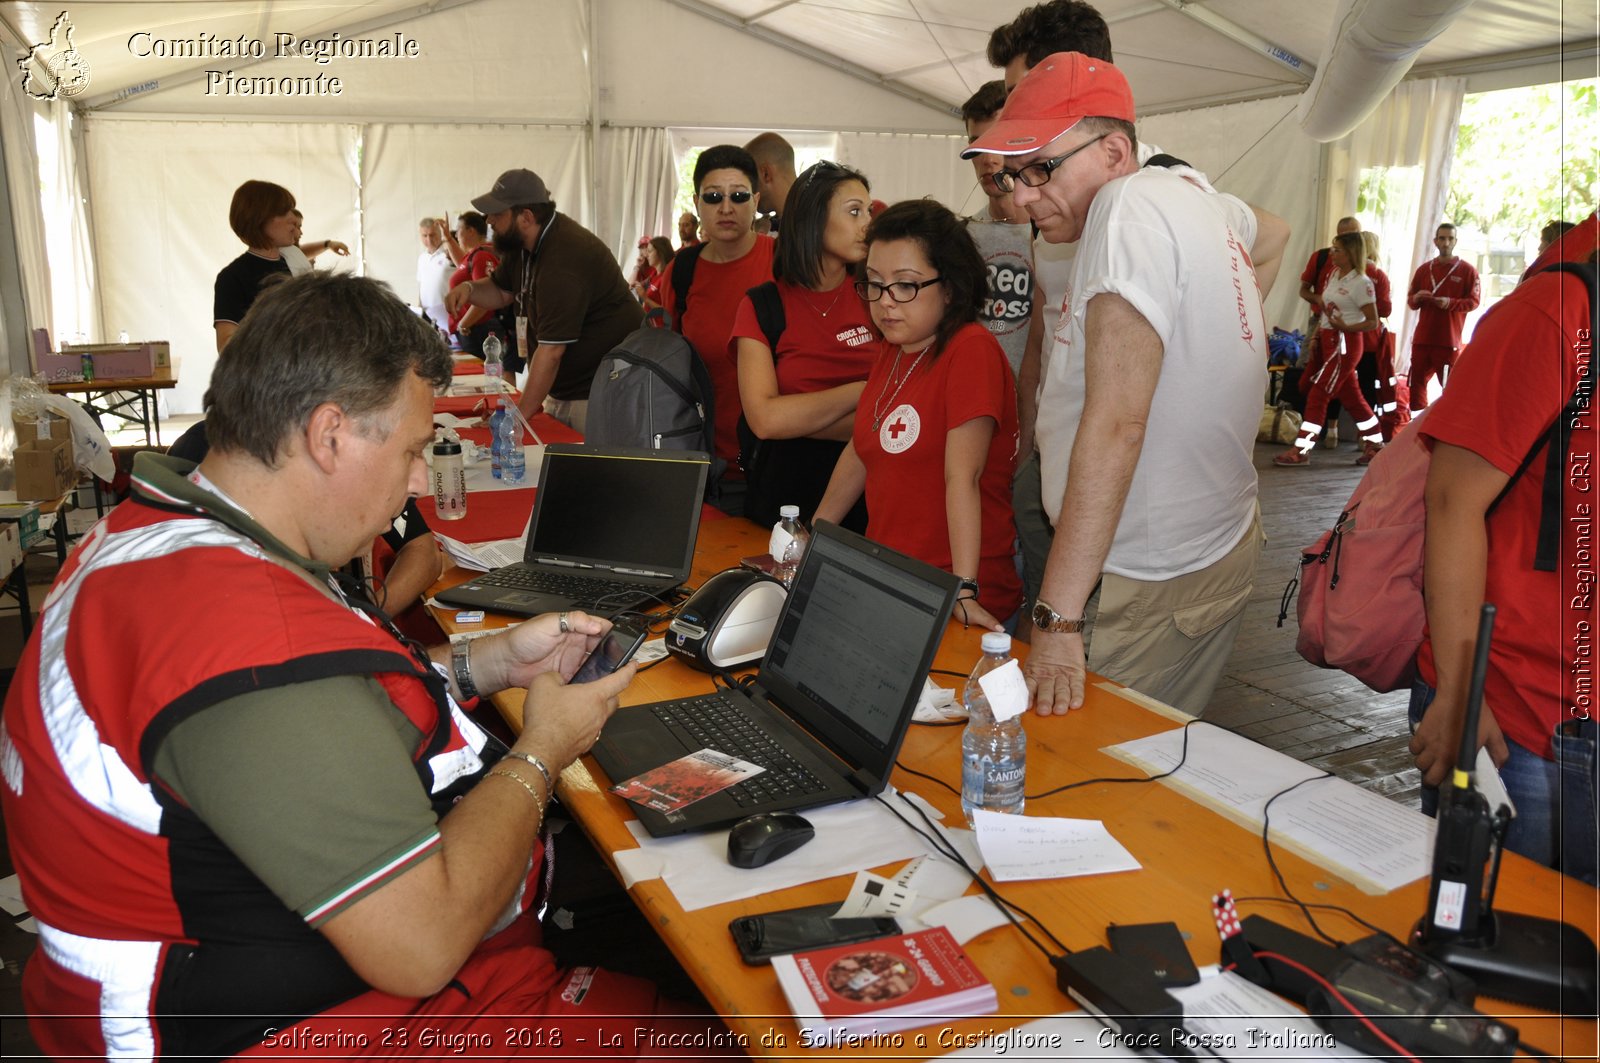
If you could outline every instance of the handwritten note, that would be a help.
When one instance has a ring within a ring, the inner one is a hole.
[[[1021,715],[1028,708],[1029,699],[1025,681],[1018,661],[1013,658],[1000,667],[981,676],[978,681],[989,703],[991,711],[997,722],[1003,722]]]
[[[1139,862],[1109,834],[1101,821],[1012,815],[974,809],[974,825],[980,850],[995,882],[1068,877],[1141,869]]]

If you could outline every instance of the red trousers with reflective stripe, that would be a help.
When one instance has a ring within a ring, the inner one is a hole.
[[[1302,387],[1308,389],[1303,424],[1317,426],[1314,431],[1302,431],[1303,438],[1315,438],[1322,430],[1330,402],[1337,398],[1360,426],[1376,421],[1376,416],[1362,394],[1357,377],[1357,368],[1361,353],[1359,335],[1339,333],[1328,329],[1318,331],[1319,345],[1316,363],[1306,370]]]

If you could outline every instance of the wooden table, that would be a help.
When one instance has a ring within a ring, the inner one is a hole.
[[[109,414],[129,423],[137,423],[143,428],[146,444],[160,445],[159,414],[152,411],[156,392],[175,388],[177,381],[177,367],[175,363],[171,368],[158,368],[149,377],[64,381],[47,383],[48,391],[58,394],[83,395],[79,402],[102,429],[102,417]],[[132,412],[136,403],[138,412]]]
[[[1189,949],[1197,964],[1215,963],[1220,951],[1210,912],[1210,896],[1227,887],[1238,897],[1281,897],[1258,836],[1159,783],[1100,783],[1028,803],[1029,814],[1100,820],[1145,866],[1139,872],[1002,885],[1001,892],[1032,912],[1072,949],[1104,945],[1107,924],[1174,921],[1189,935]],[[686,913],[660,879],[640,882],[631,891],[635,901],[730,1028],[748,1036],[751,1053],[807,1055],[771,970],[743,966],[725,927],[736,916],[843,899],[851,878],[845,876]],[[1101,748],[1173,728],[1174,722],[1092,683],[1084,708],[1065,717],[1024,717],[1029,741],[1028,790],[1035,793],[1066,782],[1138,774]],[[943,1052],[935,1037],[941,1029],[971,1036],[1009,1028],[1030,1017],[1074,1010],[1074,1004],[1057,990],[1053,967],[1009,925],[974,938],[965,948],[999,990],[1000,1014],[906,1032],[904,1050],[874,1047],[869,1054],[923,1057]],[[1308,902],[1346,906],[1397,936],[1404,937],[1426,906],[1427,880],[1374,898],[1319,867],[1275,846],[1274,856],[1297,896]],[[1499,908],[1572,921],[1592,934],[1600,897],[1594,889],[1513,855],[1504,860],[1498,894]],[[636,846],[625,824],[632,816],[626,803],[606,792],[611,780],[587,757],[565,770],[559,784],[562,799],[604,853]],[[1596,1055],[1596,1023],[1485,1000],[1484,1009],[1508,1014],[1524,1040],[1544,1052],[1571,1058]],[[767,532],[740,518],[702,525],[692,584],[762,549]],[[912,726],[899,761],[959,787],[961,728]],[[642,673],[622,698],[629,705],[710,691],[711,679],[671,659]],[[978,633],[951,624],[934,666],[965,674],[979,655]],[[961,816],[956,795],[898,770],[893,785],[925,797],[959,826]],[[1310,928],[1289,904],[1243,902],[1242,914],[1258,913],[1308,934]],[[1334,936],[1353,941],[1367,932],[1334,912],[1320,920]],[[495,702],[514,728],[521,728],[521,691],[498,695]],[[457,583],[469,575],[454,569],[444,580]],[[447,632],[455,626],[449,613],[437,615]],[[955,678],[935,677],[946,686],[959,686]],[[851,1055],[845,1048],[815,1054]]]

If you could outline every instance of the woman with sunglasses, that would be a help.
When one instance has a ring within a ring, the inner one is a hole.
[[[757,167],[752,157],[741,146],[716,145],[701,152],[693,172],[699,223],[707,239],[681,248],[659,278],[659,298],[673,329],[683,335],[705,363],[714,389],[714,448],[725,467],[718,505],[730,514],[740,515],[743,503],[742,473],[738,469],[738,426],[741,410],[737,366],[729,343],[735,317],[747,290],[772,279],[773,241],[754,232],[752,225],[759,202]],[[689,285],[680,302],[674,277],[691,270]]]
[[[815,517],[835,521],[865,493],[870,514],[867,537],[963,577],[955,615],[964,622],[993,630],[1009,630],[1022,601],[1021,586],[1014,563],[1011,481],[1015,468],[1018,426],[1014,377],[1001,346],[977,319],[986,291],[986,266],[961,219],[931,199],[896,203],[875,218],[867,234],[866,279],[857,285],[884,339],[854,417],[852,438],[840,457]]]
[[[732,342],[737,355],[739,389],[746,427],[741,430],[741,460],[748,482],[745,516],[760,525],[776,522],[780,505],[797,504],[803,520],[809,520],[827,485],[829,476],[848,436],[878,340],[865,306],[853,288],[851,271],[865,259],[870,196],[867,180],[855,170],[825,160],[804,171],[789,191],[773,264],[773,285],[752,291],[738,310]],[[833,518],[858,532],[866,527],[866,510],[860,505]],[[776,342],[769,342],[769,328],[777,322]]]

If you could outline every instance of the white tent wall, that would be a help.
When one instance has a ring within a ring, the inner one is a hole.
[[[985,200],[973,194],[976,187],[975,173],[971,163],[960,159],[959,153],[967,144],[966,136],[887,133],[846,133],[839,135],[839,161],[855,168],[868,178],[874,198],[890,204],[907,199],[930,197],[959,212],[970,198],[967,214],[979,210]]]
[[[1275,285],[1264,302],[1266,324],[1303,330],[1308,313],[1307,305],[1298,298],[1299,274],[1311,252],[1325,243],[1323,228],[1316,220],[1322,147],[1303,134],[1291,117],[1296,101],[1291,97],[1248,102],[1148,117],[1137,122],[1140,139],[1186,161],[1208,175],[1214,186],[1286,219],[1292,231]]]
[[[212,315],[213,281],[218,270],[245,250],[227,223],[232,191],[247,178],[271,180],[293,190],[312,231],[352,242],[358,230],[354,172],[356,127],[294,123],[90,119],[86,134],[100,291],[105,328],[111,336],[124,329],[136,338],[168,338],[181,361],[180,382],[169,403],[171,411],[198,412],[216,355]]]
[[[362,241],[367,275],[388,281],[408,303],[417,303],[416,265],[419,253],[418,224],[422,217],[449,214],[452,225],[459,211],[470,209],[470,199],[489,190],[499,172],[516,167],[532,167],[544,179],[559,210],[585,222],[592,216],[586,130],[580,127],[498,125],[382,124],[365,127],[361,192],[363,208]],[[309,219],[305,237],[314,240],[325,234]],[[302,199],[308,219],[315,217]]]

